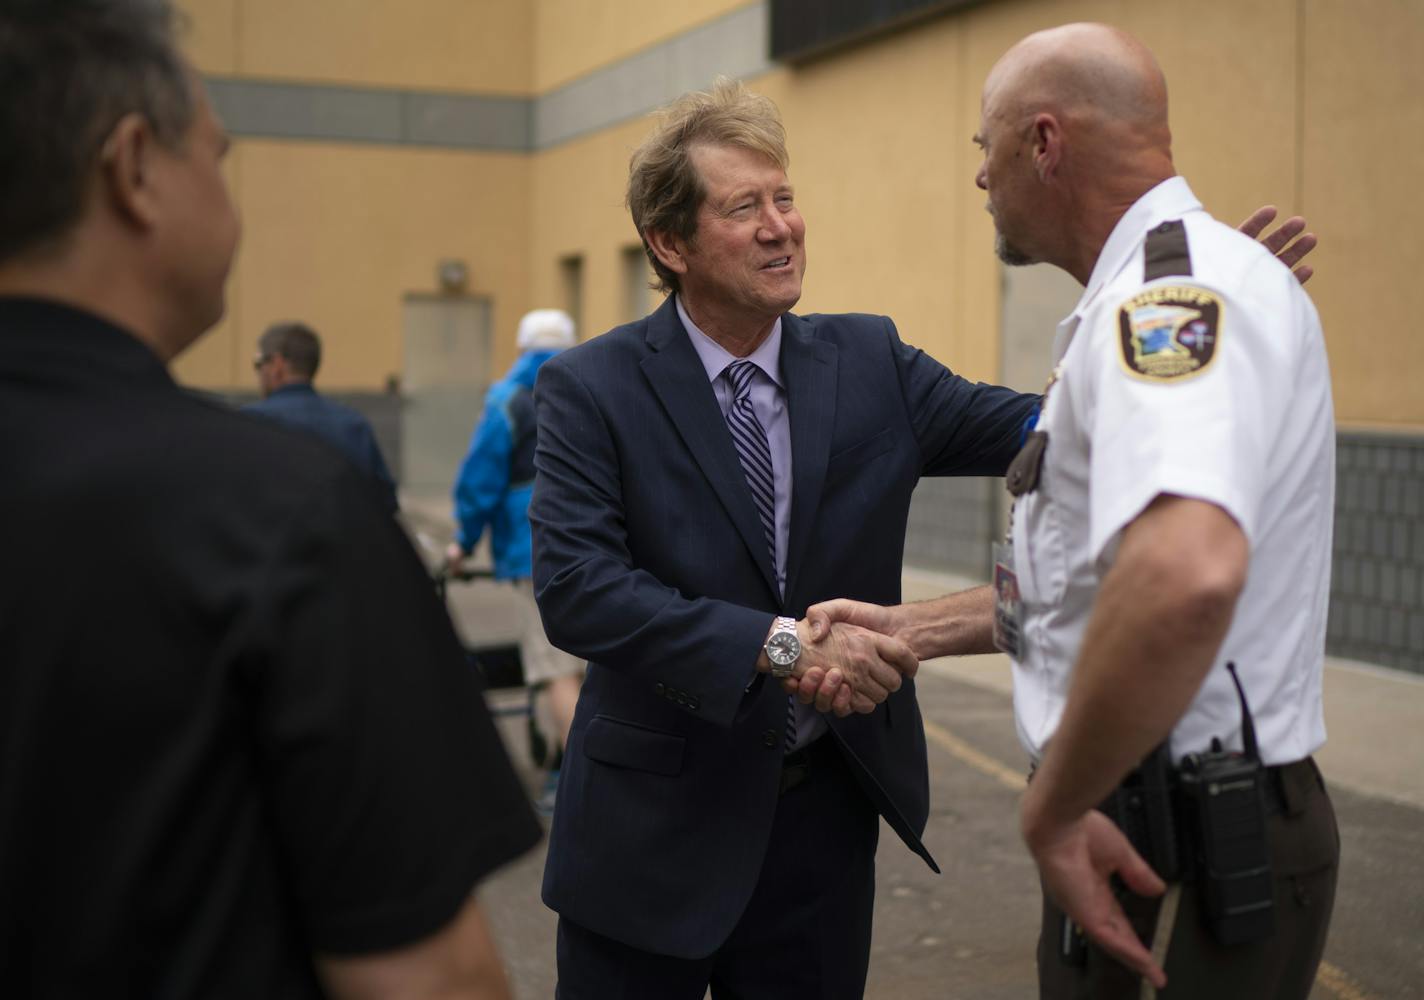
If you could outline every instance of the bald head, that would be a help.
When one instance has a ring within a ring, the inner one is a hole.
[[[1100,24],[1078,23],[1038,32],[1015,44],[994,66],[985,82],[979,140],[986,158],[976,181],[990,196],[989,207],[999,225],[1000,253],[1010,264],[1049,260],[1079,276],[1119,216],[1145,192],[1173,174],[1165,79],[1155,57],[1140,41],[1120,29]]]
[[[986,81],[984,98],[1003,112],[1017,116],[1045,111],[1070,119],[1107,126],[1118,124],[1139,130],[1167,132],[1167,91],[1165,79],[1155,57],[1140,41],[1120,29],[1100,24],[1078,23],[1038,32],[1020,41],[999,60]]]

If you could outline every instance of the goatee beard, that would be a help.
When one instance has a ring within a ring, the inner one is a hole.
[[[1037,263],[1034,259],[1008,243],[1002,233],[996,232],[995,245],[995,253],[1002,262],[1010,266],[1025,266]]]

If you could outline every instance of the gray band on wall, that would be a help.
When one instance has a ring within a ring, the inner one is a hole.
[[[230,134],[243,136],[398,145],[411,144],[458,149],[484,149],[526,152],[531,148],[532,101],[519,98],[417,92],[209,77],[206,82],[215,106]]]
[[[717,19],[576,80],[535,100],[534,148],[542,150],[588,132],[595,131],[654,110],[690,90],[706,87],[718,74],[741,79],[758,75],[772,68],[768,55],[768,11],[763,1]]]
[[[706,86],[717,74],[745,79],[766,72],[772,65],[768,58],[767,9],[764,0],[738,10],[581,77],[537,98],[418,91],[210,76],[206,80],[213,102],[228,131],[235,136],[436,147],[452,149],[534,152],[642,115],[691,90]]]

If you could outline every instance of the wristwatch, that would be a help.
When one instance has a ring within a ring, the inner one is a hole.
[[[773,628],[766,641],[764,648],[771,665],[770,674],[776,678],[790,677],[803,649],[796,632],[796,620],[789,617],[776,617]]]

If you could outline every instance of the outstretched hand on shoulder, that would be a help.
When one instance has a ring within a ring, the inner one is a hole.
[[[1260,208],[1238,226],[1240,232],[1259,241],[1286,266],[1290,269],[1303,286],[1314,274],[1312,266],[1299,263],[1317,247],[1318,240],[1314,233],[1305,233],[1307,222],[1302,216],[1289,217],[1276,229],[1264,236],[1260,235],[1279,213],[1275,206],[1268,205]]]

